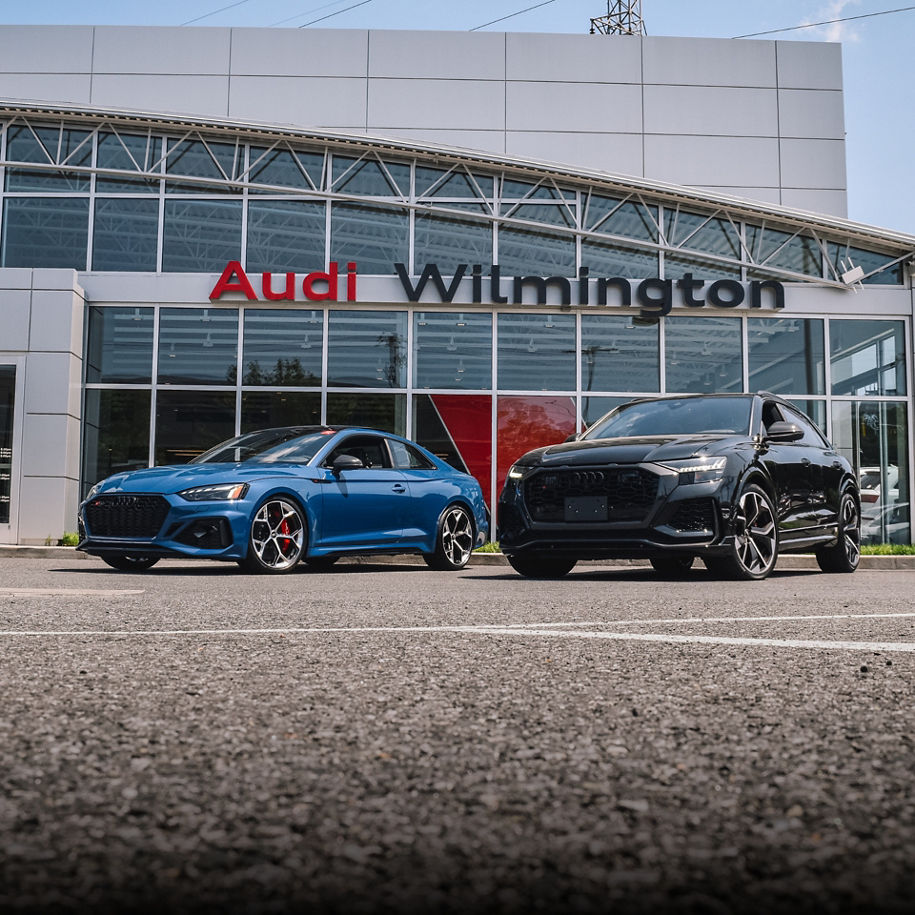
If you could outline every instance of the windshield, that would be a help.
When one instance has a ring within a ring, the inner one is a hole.
[[[327,441],[329,437],[336,434],[331,430],[308,432],[301,428],[280,428],[248,433],[229,440],[218,445],[194,459],[191,463],[233,463],[249,461],[261,463],[289,462],[304,463],[311,459]]]
[[[708,433],[749,434],[752,398],[739,396],[729,397],[695,397],[673,398],[630,403],[619,407],[599,421],[582,435],[583,440],[618,437],[666,435],[671,434],[682,435]]]

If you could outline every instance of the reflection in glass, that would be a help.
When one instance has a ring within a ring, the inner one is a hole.
[[[12,162],[29,162],[42,165],[59,164],[74,167],[87,167],[91,165],[92,151],[91,134],[85,131],[53,127],[32,127],[21,125],[11,125],[7,132],[6,158]],[[8,167],[6,171],[6,191],[55,191],[84,192],[90,189],[90,178],[88,174],[71,172],[61,169],[20,169]]]
[[[460,169],[450,171],[416,164],[416,197],[466,198],[484,198],[491,199],[494,187],[494,180],[492,176],[476,174],[472,178]]]
[[[886,269],[879,269],[893,258],[885,253],[881,253],[830,242],[827,246],[829,260],[837,275],[840,276],[854,265],[863,268],[865,274],[871,274],[861,281],[865,284],[878,284],[899,285],[903,283],[903,265],[901,261]]]
[[[148,467],[149,461],[150,405],[151,394],[150,390],[109,390],[87,389],[85,395],[85,409],[83,421],[83,461],[82,482],[85,494],[93,484],[115,473]]]
[[[326,205],[322,202],[300,201],[284,201],[252,199],[248,207],[247,236],[247,271],[252,272],[309,272],[322,269],[325,262],[325,235]],[[285,288],[282,282],[284,278],[278,276],[274,286],[275,293]]]
[[[229,260],[241,260],[241,228],[242,206],[240,201],[225,201],[174,199],[165,202],[162,272],[221,273]]]
[[[378,161],[370,157],[359,160],[354,158],[335,154],[333,158],[333,190],[337,192],[384,197],[408,195],[410,186],[410,164],[386,161],[383,168]]]
[[[206,308],[202,309],[162,308],[160,314],[160,329],[158,359],[158,383],[164,384],[236,384],[238,314],[235,310]]]
[[[316,167],[317,181],[315,186],[319,187],[324,156],[302,154],[298,157],[289,150],[280,148],[270,149],[253,146],[249,150],[250,162],[249,181],[253,184],[295,188],[301,190],[309,190],[312,186],[308,179],[310,175],[302,163],[312,157],[317,160],[310,163]]]
[[[331,208],[331,260],[343,263],[355,261],[361,274],[389,275],[394,273],[394,263],[408,263],[408,241],[409,227],[408,214],[406,210],[357,204],[334,203]]]
[[[321,398],[319,393],[286,391],[279,392],[259,391],[245,391],[242,395],[240,425],[241,433],[285,426],[314,425],[320,424]]]
[[[88,308],[88,331],[86,355],[86,382],[91,383],[106,383],[149,384],[152,379],[152,365],[154,322],[153,309],[148,307],[93,307]]]
[[[492,228],[489,222],[455,219],[429,215],[417,212],[415,219],[414,259],[415,271],[420,272],[427,263],[437,264],[443,277],[453,275],[458,264],[490,264],[492,259]],[[470,275],[467,269],[465,276]]]
[[[627,397],[583,396],[581,403],[581,420],[582,428],[586,428],[593,424],[604,415],[623,403],[627,403],[631,398]]]
[[[693,273],[698,277],[707,281],[712,281],[718,279],[740,279],[741,269],[739,265],[732,266],[700,257],[677,254],[667,251],[664,256],[664,278],[677,280],[687,273]],[[704,295],[704,290],[700,288],[695,293],[696,299],[702,299]]]
[[[464,389],[491,389],[492,317],[488,314],[445,312],[421,312],[415,314],[414,357],[415,386],[419,388]]]
[[[670,393],[709,393],[742,391],[742,354],[740,318],[704,318],[668,317],[665,322],[666,366],[666,391]]]
[[[826,404],[824,400],[819,400],[792,398],[786,398],[805,414],[817,426],[824,436],[827,436],[826,409]],[[753,387],[751,382],[751,390],[758,390]]]
[[[746,224],[746,244],[754,261],[758,264],[787,270],[816,277],[822,276],[823,262],[822,252],[816,240],[811,237],[800,234],[795,235],[768,227]],[[766,278],[766,273],[749,270],[748,277],[753,278]]]
[[[19,198],[9,197],[4,202],[2,233],[2,256],[0,264],[5,267],[46,267],[85,270],[87,257],[89,210],[89,200],[84,198]]]
[[[166,171],[168,176],[186,176],[207,179],[212,182],[222,182],[236,180],[240,174],[244,156],[242,144],[194,140],[184,138],[177,140],[167,139],[167,150]],[[241,188],[222,187],[217,184],[202,185],[197,183],[184,183],[171,179],[166,182],[166,191],[172,193],[226,192],[239,193]]]
[[[534,230],[529,230],[504,225],[499,228],[498,260],[503,276],[521,275],[574,277],[576,273],[575,241],[573,237]]]
[[[405,435],[406,426],[406,394],[353,394],[332,392],[327,394],[327,424],[332,425],[352,425]]]
[[[223,392],[159,390],[157,394],[155,464],[184,464],[215,445],[235,435],[235,392]]]
[[[830,351],[833,394],[865,396],[893,396],[906,394],[904,336],[903,323],[899,321],[845,320],[833,319],[830,323]]]
[[[668,243],[673,246],[736,259],[741,259],[741,250],[739,234],[735,225],[728,219],[717,217],[710,218],[706,215],[688,212],[684,210],[667,208],[665,212],[665,227]]]
[[[505,390],[575,390],[575,319],[574,315],[535,314],[521,313],[517,314],[499,314],[498,319],[498,387]]]
[[[93,243],[92,269],[96,271],[119,271],[156,272],[159,203],[156,199],[96,198]]]
[[[101,170],[116,170],[130,173],[158,171],[158,160],[161,154],[162,138],[146,135],[134,135],[110,133],[102,131],[98,135],[97,167]],[[138,178],[126,176],[112,177],[99,174],[96,180],[96,189],[111,192],[129,192],[154,193],[158,191],[159,185],[158,180]]]
[[[328,385],[351,387],[406,387],[406,370],[407,312],[343,311],[330,311],[328,350]]]
[[[617,315],[595,315],[587,314],[582,316],[581,335],[581,383],[583,392],[598,391],[626,391],[659,392],[659,325],[641,326],[633,323],[631,318]]]
[[[766,390],[786,397],[792,394],[825,394],[825,358],[823,321],[818,319],[762,319],[750,318],[748,324],[749,390],[754,391]]]
[[[581,266],[589,268],[591,278],[606,277],[644,278],[659,276],[659,257],[657,251],[628,246],[616,242],[582,239],[581,248]]]
[[[257,310],[249,309],[245,311],[243,353],[243,384],[296,387],[320,385],[322,371],[323,313],[316,311],[290,310]]]
[[[653,242],[658,242],[658,230],[657,226],[658,212],[657,207],[649,207],[635,201],[623,202],[619,199],[592,194],[588,198],[585,220],[585,224],[588,229],[602,234],[615,235]]]

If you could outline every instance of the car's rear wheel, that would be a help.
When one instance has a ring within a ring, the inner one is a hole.
[[[448,571],[458,570],[466,566],[472,552],[475,540],[473,521],[468,510],[461,505],[453,504],[446,509],[439,521],[435,552],[422,555],[429,568]]]
[[[686,574],[691,568],[694,562],[694,557],[690,556],[673,555],[669,556],[653,558],[649,560],[651,565],[657,572],[666,577],[676,578]]]
[[[705,564],[714,575],[742,580],[760,580],[766,578],[775,566],[778,554],[778,532],[776,512],[772,501],[766,492],[757,485],[748,484],[741,493],[736,506],[733,522],[734,534],[730,555],[706,559]]]
[[[256,510],[250,531],[248,552],[242,566],[250,572],[279,574],[291,571],[302,557],[307,546],[307,532],[304,516],[300,508],[288,498],[276,497],[267,500]]]
[[[140,572],[145,571],[153,566],[159,561],[159,557],[148,556],[129,554],[115,554],[113,555],[104,555],[101,557],[106,564],[119,571],[132,572]]]
[[[838,521],[838,540],[833,546],[818,549],[815,554],[820,569],[825,572],[836,573],[851,573],[857,569],[860,559],[861,522],[859,507],[851,493],[845,492],[841,498]]]
[[[522,556],[508,556],[508,561],[514,570],[525,577],[537,579],[552,579],[561,578],[568,574],[576,564],[577,560],[572,558],[537,555],[524,555]]]

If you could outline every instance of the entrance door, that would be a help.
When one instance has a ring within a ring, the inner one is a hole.
[[[22,358],[5,358],[0,355],[0,543],[13,543],[17,542],[18,524],[19,463],[21,432],[22,396],[20,388],[23,371]]]

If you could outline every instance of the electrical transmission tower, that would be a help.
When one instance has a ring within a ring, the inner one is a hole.
[[[607,15],[591,19],[591,33],[631,35],[645,35],[645,28],[641,13],[641,0],[607,0]]]

